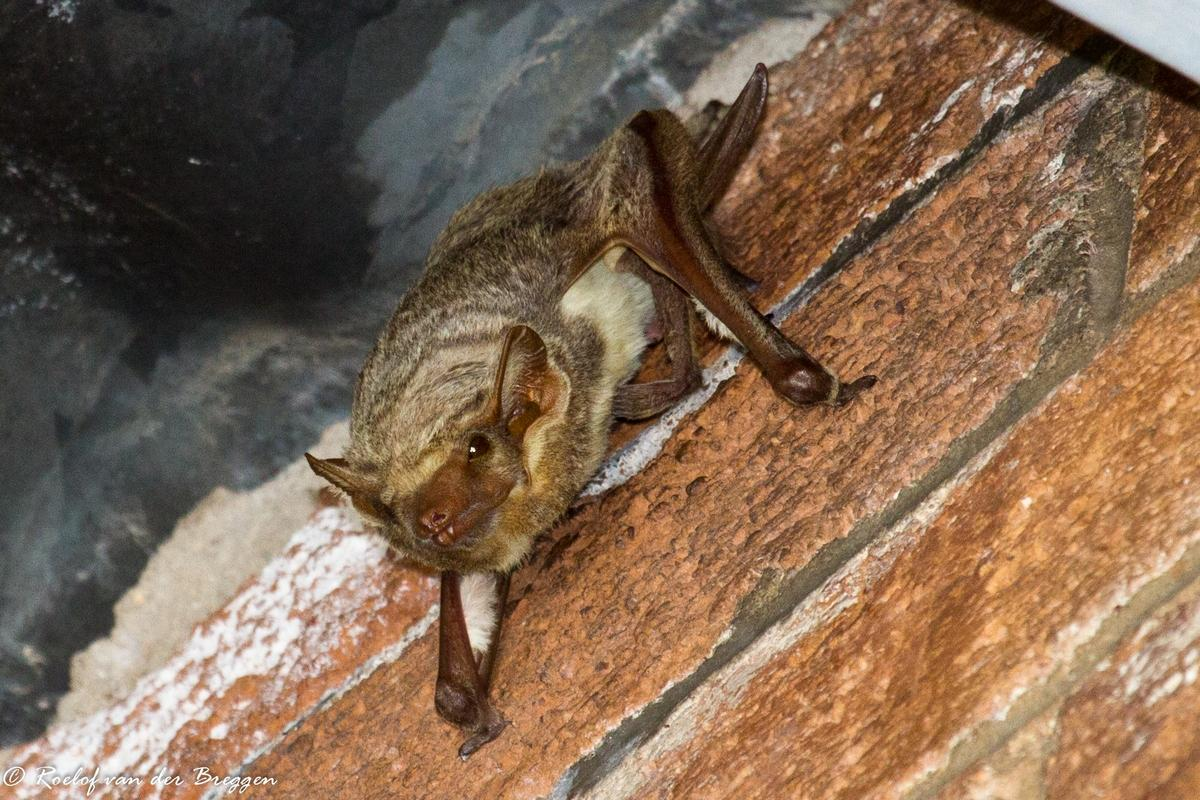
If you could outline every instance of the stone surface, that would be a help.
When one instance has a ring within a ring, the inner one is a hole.
[[[1005,719],[1015,701],[1070,663],[1106,618],[1200,541],[1200,287],[1194,282],[1148,313],[989,454],[978,474],[952,492],[932,521],[918,519],[903,527],[822,590],[824,598],[791,623],[795,638],[750,673],[730,667],[716,701],[693,718],[668,721],[691,729],[676,746],[660,751],[639,776],[653,797],[732,796],[900,797],[945,762],[953,746],[986,721]],[[1062,786],[1079,787],[1084,775],[1107,769],[1120,781],[1122,742],[1137,740],[1141,727],[1127,716],[1083,710],[1073,736],[1080,738],[1077,775],[1064,775]],[[1187,683],[1186,659],[1197,618],[1181,612],[1174,617],[1183,628],[1177,656],[1148,670],[1142,698],[1160,686]],[[1170,724],[1186,727],[1187,734],[1164,733],[1164,759],[1187,764],[1195,745],[1190,715],[1174,715]],[[605,797],[623,796],[636,777],[622,786],[617,773]]]
[[[1176,264],[1193,250],[1200,239],[1200,161],[1193,155],[1200,150],[1200,88],[1163,68],[1158,69],[1150,102],[1145,141],[1145,172],[1137,197],[1137,210],[1127,284],[1131,291],[1142,291],[1165,271]]]
[[[138,682],[128,696],[106,709],[56,726],[42,739],[12,751],[9,764],[26,770],[25,781],[9,791],[13,797],[73,796],[69,787],[50,789],[36,782],[39,769],[48,767],[65,776],[80,768],[87,774],[142,777],[145,782],[139,787],[99,786],[92,797],[200,797],[207,787],[196,784],[194,770],[202,767],[217,775],[228,775],[285,731],[287,724],[311,711],[320,701],[360,679],[378,661],[395,657],[434,621],[429,609],[436,598],[436,579],[401,567],[380,537],[357,530],[357,514],[336,504],[320,510],[305,527],[295,533],[284,552],[271,561],[229,604],[196,628],[171,660]],[[160,769],[184,779],[180,786],[156,787],[149,781]]]
[[[1186,800],[1200,796],[1200,734],[1195,715],[1200,703],[1200,583],[1194,583],[1126,639],[1104,667],[1085,681],[1066,703],[1059,716],[1057,742],[1045,774],[1047,797],[1068,798]],[[1180,420],[1180,434],[1190,431],[1195,440],[1195,402],[1178,412],[1193,414],[1192,420],[1172,415],[1165,421],[1168,426]],[[1194,525],[1200,522],[1194,504],[1190,514]],[[1191,301],[1200,306],[1200,295],[1193,293]],[[1198,482],[1192,477],[1193,504]],[[1189,491],[1180,485],[1175,492]],[[1199,455],[1193,445],[1191,455]]]
[[[1011,270],[1063,216],[1052,199],[1086,191],[1083,157],[1061,165],[1056,160],[1109,83],[1103,78],[1086,84],[997,144],[964,178],[944,187],[888,238],[842,272],[784,327],[845,373],[877,372],[878,390],[839,413],[790,409],[779,403],[754,369],[745,364],[708,405],[686,420],[662,457],[632,482],[579,512],[554,534],[553,541],[518,578],[494,688],[499,705],[513,719],[513,729],[462,766],[454,761],[457,733],[436,721],[430,710],[435,643],[427,636],[406,658],[377,672],[332,709],[306,720],[275,750],[246,768],[251,773],[288,775],[279,794],[330,794],[339,774],[355,773],[363,796],[386,796],[419,785],[436,797],[467,781],[488,797],[543,796],[613,728],[691,672],[711,653],[761,581],[806,564],[821,548],[845,535],[937,464],[955,440],[980,425],[1033,366],[1066,292],[1046,284],[1038,291],[1013,291]],[[747,170],[779,179],[755,188],[762,208],[792,208],[788,197],[809,190],[810,177],[771,160],[808,159],[807,150],[756,150]],[[797,251],[814,237],[801,221],[781,212],[746,216],[748,231],[762,248]],[[850,60],[845,67],[869,75],[875,66]],[[959,131],[959,148],[974,133]],[[384,698],[410,698],[402,707]],[[946,98],[930,105],[934,117]],[[897,5],[892,12],[924,7]],[[910,120],[916,130],[929,120]]]

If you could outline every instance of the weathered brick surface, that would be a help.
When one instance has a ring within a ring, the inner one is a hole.
[[[1200,697],[1200,583],[1193,585],[1156,614],[1122,644],[1105,668],[1090,677],[1066,703],[1057,722],[1058,733],[1055,751],[1047,766],[1046,783],[1048,796],[1056,798],[1190,800],[1200,796],[1200,726],[1197,719]],[[1196,438],[1197,402],[1179,412],[1194,415],[1180,427]],[[1200,512],[1193,508],[1190,514],[1194,529],[1200,525]],[[1169,425],[1179,419],[1173,413],[1165,422]],[[1194,294],[1192,302],[1200,306],[1200,296]],[[1200,333],[1200,326],[1192,326],[1192,334]],[[1190,453],[1200,459],[1194,444]],[[1176,487],[1177,494],[1187,492],[1183,487]]]
[[[919,186],[962,153],[992,116],[1003,109],[1011,110],[1064,55],[1094,33],[1091,28],[1041,2],[983,3],[987,10],[944,0],[863,0],[834,22],[797,57],[771,70],[772,93],[754,150],[719,208],[715,219],[730,241],[731,257],[761,282],[760,303],[771,305],[823,262],[860,225],[881,215],[897,198]]]
[[[776,305],[852,239],[857,228],[869,226],[891,205],[926,186],[938,170],[958,160],[994,116],[1008,112],[1075,48],[1096,32],[1088,26],[1039,2],[986,3],[989,14],[945,0],[879,0],[858,3],[833,22],[795,59],[772,67],[770,79],[773,89],[754,149],[713,215],[729,258],[760,283],[754,299],[763,310]],[[651,353],[644,375],[665,378],[667,371],[660,350]],[[644,425],[617,425],[611,444],[621,447]],[[719,348],[711,339],[703,358],[710,363]],[[780,228],[778,218],[788,218],[793,229]],[[786,185],[786,192],[762,191],[776,185]],[[911,35],[895,36],[896,29],[915,32]]]
[[[1059,800],[1150,798],[1157,800],[1190,800],[1200,796],[1200,728],[1194,723],[1200,700],[1197,678],[1200,667],[1200,582],[1193,582],[1122,639],[1113,653],[1063,699],[1023,727],[1000,750],[983,759],[938,794],[939,800],[1031,800],[1038,797]]]
[[[420,789],[432,797],[453,793],[465,783],[487,798],[547,794],[569,766],[592,749],[611,728],[692,671],[710,653],[764,574],[801,568],[822,547],[881,509],[943,457],[954,440],[979,425],[1035,363],[1062,297],[1050,285],[1035,293],[1013,290],[1012,267],[1036,247],[1040,231],[1061,224],[1060,195],[1087,192],[1083,161],[1058,159],[1093,104],[1111,85],[1102,77],[1081,87],[998,145],[967,177],[942,189],[896,233],[843,273],[785,327],[849,374],[877,372],[881,385],[869,398],[838,413],[782,406],[753,369],[743,368],[710,405],[687,421],[665,455],[636,481],[581,512],[557,531],[551,557],[517,576],[518,602],[509,618],[495,686],[496,701],[513,720],[513,729],[462,765],[453,758],[457,732],[436,722],[431,711],[434,644],[429,636],[400,662],[380,670],[335,707],[306,721],[279,747],[248,768],[251,773],[288,775],[278,794],[330,794],[343,774],[354,773],[361,796],[388,796]],[[748,219],[765,247],[799,251],[809,232],[778,212]],[[802,171],[756,163],[779,179],[760,188],[764,203],[787,207],[786,198],[810,185]],[[770,151],[761,157],[792,158],[791,151]]]
[[[1046,766],[1057,740],[1057,717],[1061,706],[1057,705],[1027,724],[1009,739],[1000,750],[987,756],[937,794],[938,800],[1040,800],[1046,797]]]
[[[751,674],[731,668],[721,708],[706,708],[703,727],[641,769],[646,797],[897,797],[941,764],[957,739],[987,719],[1003,719],[1012,701],[1067,664],[1103,620],[1200,539],[1200,283],[1167,298],[1020,426],[971,481],[957,489],[931,524],[913,523],[853,567],[853,579],[865,584],[855,595],[841,595],[836,577],[829,590],[844,603],[822,608],[809,630]],[[1115,784],[1135,781],[1118,758],[1145,736],[1160,733],[1161,761],[1147,758],[1146,772],[1168,776],[1195,757],[1194,716],[1136,708],[1178,681],[1181,705],[1193,699],[1187,660],[1198,617],[1183,610],[1129,646],[1148,649],[1155,663],[1142,682],[1114,667],[1122,691],[1134,689],[1129,716],[1086,695],[1066,712],[1078,745],[1064,741],[1062,785],[1091,796],[1080,784],[1103,765]],[[1169,646],[1179,651],[1164,663],[1153,650]],[[1140,796],[1113,789],[1112,797]]]
[[[1150,99],[1145,142],[1145,171],[1137,197],[1137,208],[1127,283],[1130,290],[1140,291],[1193,250],[1200,239],[1200,135],[1200,88],[1161,67],[1154,81],[1155,90]]]
[[[35,783],[39,767],[53,768],[59,776],[96,770],[103,776],[133,776],[145,779],[141,786],[99,785],[90,796],[199,798],[209,786],[195,783],[194,768],[205,767],[215,775],[228,775],[283,732],[286,725],[315,706],[324,695],[339,688],[363,665],[418,630],[436,596],[436,580],[400,566],[379,537],[360,532],[356,515],[343,507],[325,507],[292,538],[287,550],[275,559],[223,609],[195,629],[180,653],[163,667],[142,679],[129,697],[106,711],[52,729],[46,737],[16,750],[9,765],[26,769],[26,782],[11,789],[0,788],[0,797],[83,797],[84,787],[49,788]],[[153,786],[149,781],[160,769],[183,778],[180,786]]]

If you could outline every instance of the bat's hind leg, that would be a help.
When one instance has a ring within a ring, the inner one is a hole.
[[[746,348],[778,394],[796,404],[844,404],[875,383],[874,376],[867,375],[848,383],[841,382],[812,356],[788,338],[754,308],[729,271],[714,246],[701,220],[693,163],[695,154],[680,122],[668,112],[640,112],[628,126],[643,145],[644,168],[652,175],[651,197],[642,206],[628,209],[625,220],[618,222],[620,239],[654,268],[698,300],[720,320]]]
[[[627,383],[617,389],[613,403],[613,414],[619,418],[629,420],[641,420],[660,414],[700,385],[700,373],[692,343],[692,326],[693,313],[682,290],[668,279],[651,269],[634,253],[627,250],[618,262],[617,269],[632,272],[650,284],[657,312],[663,328],[663,337],[671,367],[671,376],[665,379],[641,383]]]

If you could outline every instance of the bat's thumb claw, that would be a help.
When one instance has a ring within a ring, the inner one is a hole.
[[[511,723],[495,712],[482,729],[476,732],[461,744],[458,752],[459,758],[465,761],[481,747],[497,738],[504,729]]]
[[[840,388],[836,401],[837,406],[844,405],[852,400],[863,391],[872,387],[877,383],[877,378],[873,375],[865,375],[848,384],[843,384]]]

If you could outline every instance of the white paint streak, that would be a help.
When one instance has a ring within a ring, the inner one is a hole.
[[[77,4],[76,0],[36,0],[37,5],[46,9],[47,16],[52,19],[56,19],[66,23],[70,23],[74,21],[77,10]]]
[[[1040,178],[1043,184],[1051,183],[1057,180],[1062,174],[1065,162],[1065,152],[1059,152],[1054,158],[1049,161],[1040,174]]]
[[[910,136],[910,140],[915,140],[932,128],[942,122],[953,107],[968,90],[975,85],[977,79],[970,78],[950,93],[943,102],[935,114]]]
[[[360,665],[352,675],[339,686],[327,692],[309,709],[295,718],[276,736],[268,740],[264,731],[256,730],[252,740],[257,746],[253,751],[243,757],[237,774],[244,774],[244,768],[265,754],[272,751],[283,741],[287,734],[307,719],[335,702],[367,678],[383,665],[397,661],[412,643],[427,633],[440,614],[440,604],[434,604],[421,619],[407,630],[401,639]],[[215,789],[204,796],[203,800],[214,800],[219,796]]]
[[[742,351],[730,348],[711,366],[702,371],[700,388],[667,411],[625,446],[607,458],[579,496],[586,497],[599,496],[625,483],[640,472],[656,458],[681,422],[693,412],[703,407],[721,385],[735,374],[737,366],[744,358]]]
[[[1164,631],[1164,619],[1156,617],[1146,621],[1137,631],[1134,642],[1139,649],[1118,667],[1117,673],[1125,701],[1131,701],[1140,696],[1144,696],[1144,706],[1151,707],[1182,688],[1194,684],[1200,671],[1200,651],[1196,646],[1200,639],[1200,615],[1191,615],[1176,627]]]
[[[327,653],[333,637],[352,638],[354,630],[343,627],[343,620],[357,611],[380,608],[391,599],[379,594],[376,576],[387,546],[383,539],[375,534],[341,532],[357,526],[349,511],[341,508],[326,508],[314,515],[310,523],[295,533],[284,553],[277,557],[215,617],[196,628],[179,653],[160,668],[142,678],[128,697],[110,708],[55,728],[23,755],[66,772],[99,769],[102,774],[150,774],[169,761],[172,742],[187,723],[211,719],[213,707],[242,679],[253,678],[264,682],[256,691],[256,706],[271,708],[274,703],[287,708],[297,679],[322,673],[330,663]],[[406,633],[401,641],[368,663],[369,670],[395,657],[432,622],[433,612]],[[230,719],[215,723],[208,735],[219,740],[230,732]],[[326,697],[336,696],[365,677],[362,669]],[[39,797],[37,787],[29,783],[16,787],[17,797]],[[234,726],[240,716],[235,707]]]
[[[655,89],[662,104],[666,106],[676,107],[684,104],[684,96],[666,77],[652,67],[662,41],[666,40],[689,21],[700,6],[699,0],[677,0],[665,12],[659,22],[651,29],[636,39],[630,47],[616,54],[615,65],[597,95],[603,97],[614,95],[617,86],[637,69],[643,69],[647,76],[649,85]]]
[[[956,159],[961,155],[960,151],[955,151],[952,153],[947,153],[937,157],[915,178],[906,178],[899,191],[902,193],[906,193],[924,184],[928,181],[942,168]]]

